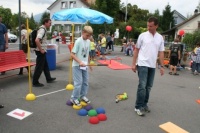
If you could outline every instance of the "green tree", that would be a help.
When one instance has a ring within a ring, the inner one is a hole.
[[[185,34],[183,39],[182,42],[186,44],[186,45],[189,49],[190,50],[194,49],[197,42],[200,42],[200,30],[197,30],[192,33],[187,33]]]
[[[130,3],[128,4],[127,4],[127,8],[128,14],[130,17],[128,21],[124,26],[124,24],[120,24],[120,36],[121,34],[120,38],[124,37],[122,36],[127,36],[125,37],[130,38],[137,39],[140,33],[144,32],[145,30],[142,29],[146,29],[147,25],[147,20],[149,16],[149,12],[148,10],[144,10],[137,7],[139,6],[135,5],[131,5]],[[134,29],[130,32],[126,31],[126,26],[128,25],[132,26],[132,29]],[[122,11],[123,11],[127,10],[125,9],[126,7],[122,7]],[[125,22],[120,22],[123,23]]]
[[[42,24],[43,20],[46,18],[50,18],[50,13],[46,11],[42,14],[40,21],[40,24]]]
[[[95,10],[96,10],[108,15],[109,16],[113,17],[114,19],[114,23],[112,24],[104,24],[98,25],[94,24],[90,24],[93,28],[95,37],[97,37],[99,33],[102,33],[111,32],[111,34],[114,32],[117,24],[116,18],[119,10],[120,8],[120,0],[96,0],[95,4],[90,7]]]
[[[10,9],[9,8],[5,8],[2,6],[0,6],[0,13],[3,19],[2,18],[2,23],[4,23],[6,25],[7,29],[11,29],[11,23],[10,18],[12,18],[12,14]]]
[[[161,29],[164,31],[165,31],[173,27],[174,25],[173,11],[172,13],[171,10],[171,6],[168,4],[165,8],[165,10],[163,10],[163,17],[162,15],[161,24],[163,25],[160,25]]]
[[[33,17],[33,13],[32,12],[31,17],[29,20],[29,28],[32,29],[36,29],[37,25]]]
[[[12,20],[11,24],[12,30],[16,30],[16,29],[19,25],[19,19],[18,21],[19,15],[20,14],[13,14],[11,20]]]

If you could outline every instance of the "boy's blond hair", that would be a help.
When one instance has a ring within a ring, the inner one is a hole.
[[[84,32],[88,33],[92,35],[93,34],[93,30],[91,26],[84,26],[83,31]]]

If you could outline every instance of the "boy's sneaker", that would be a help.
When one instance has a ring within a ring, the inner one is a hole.
[[[135,112],[140,116],[145,116],[145,113],[143,108],[137,109],[135,107]]]
[[[87,97],[83,96],[81,99],[81,101],[82,101],[88,104],[91,102]]]
[[[72,100],[74,99],[70,99],[70,100],[73,104],[77,106],[81,106],[80,101],[78,99]]]
[[[144,111],[148,113],[151,111],[147,105],[145,108],[144,106]]]

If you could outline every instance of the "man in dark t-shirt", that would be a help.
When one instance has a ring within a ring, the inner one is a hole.
[[[170,54],[170,70],[169,74],[172,75],[172,74],[175,75],[179,75],[177,72],[177,66],[178,62],[180,59],[180,48],[178,44],[178,39],[175,39],[174,42],[175,43],[171,45],[169,49],[170,49],[169,56]]]

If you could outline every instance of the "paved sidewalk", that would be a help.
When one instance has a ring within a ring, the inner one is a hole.
[[[95,69],[90,74],[90,82],[89,80],[90,89],[88,95],[92,102],[91,104],[94,108],[101,107],[105,108],[107,117],[108,117],[107,121],[101,122],[97,125],[93,125],[88,122],[89,118],[88,116],[79,116],[76,111],[71,107],[66,105],[66,101],[70,98],[71,91],[65,90],[65,86],[69,83],[69,52],[67,47],[62,46],[65,52],[61,52],[62,54],[57,55],[57,69],[51,72],[52,76],[57,78],[55,83],[46,83],[44,75],[41,75],[40,82],[45,84],[45,86],[41,88],[33,88],[33,92],[38,98],[34,101],[27,101],[23,98],[28,94],[28,76],[26,72],[21,76],[16,75],[20,70],[15,70],[7,72],[4,76],[0,76],[0,104],[4,104],[5,108],[0,110],[0,133],[123,133],[160,133],[164,132],[158,126],[169,121],[192,133],[199,133],[200,114],[200,105],[196,101],[200,96],[199,82],[200,76],[194,76],[187,70],[181,70],[179,76],[172,76],[168,74],[169,70],[165,68],[165,75],[161,77],[158,68],[156,72],[154,85],[152,89],[149,104],[151,112],[144,117],[139,117],[134,111],[134,103],[135,103],[138,80],[137,74],[132,72],[132,70],[113,70],[107,67],[92,67]],[[27,111],[32,112],[32,114],[21,121],[6,114],[18,108]],[[114,52],[110,55],[121,57],[124,64],[131,66],[132,61],[132,57],[125,56],[120,52],[120,47],[116,47]],[[115,104],[115,95],[124,92],[128,93],[128,99]]]

